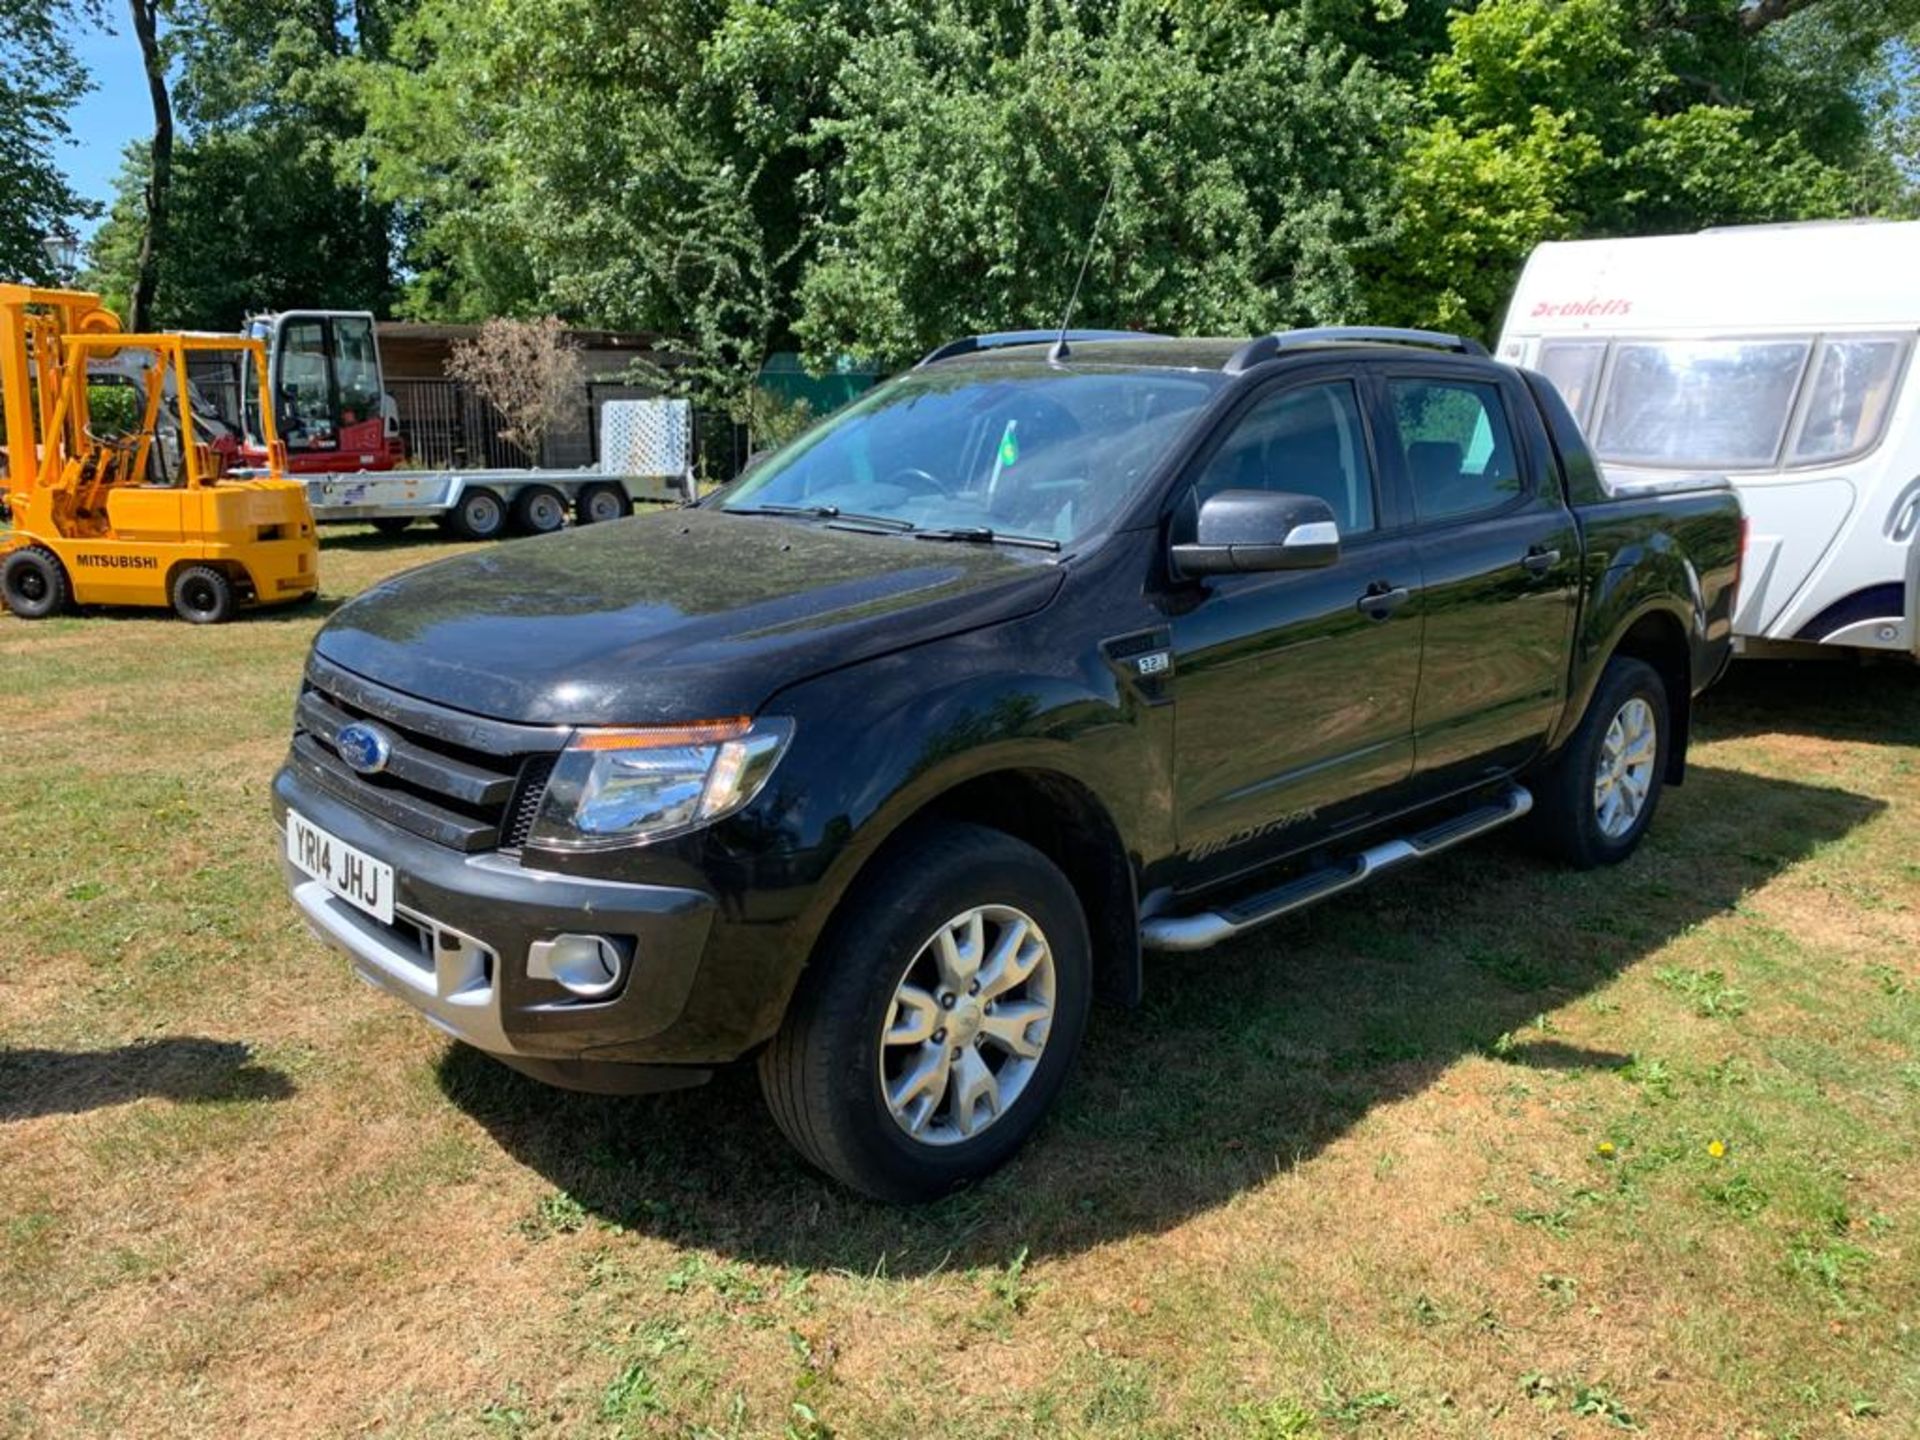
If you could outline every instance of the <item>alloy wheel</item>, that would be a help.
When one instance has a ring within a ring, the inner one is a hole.
[[[1618,840],[1631,831],[1645,807],[1652,782],[1658,750],[1657,724],[1651,705],[1637,694],[1625,702],[1614,716],[1605,733],[1595,769],[1593,799],[1597,824],[1607,838]]]
[[[879,1081],[886,1106],[899,1128],[916,1142],[938,1147],[972,1139],[1008,1113],[1032,1079],[1048,1041],[1055,1009],[1056,977],[1052,951],[1042,930],[1027,914],[1008,906],[991,904],[973,907],[946,922],[923,943],[903,971],[886,1012],[879,1054]]]

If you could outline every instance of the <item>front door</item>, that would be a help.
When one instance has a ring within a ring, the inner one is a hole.
[[[1400,467],[1413,506],[1424,591],[1421,672],[1415,708],[1416,766],[1421,792],[1442,793],[1521,766],[1540,750],[1565,701],[1582,544],[1537,426],[1528,424],[1530,401],[1484,379],[1394,370],[1384,377],[1383,393],[1390,462]]]
[[[1342,556],[1324,569],[1207,578],[1178,600],[1170,626],[1174,665],[1176,798],[1180,846],[1203,879],[1229,875],[1310,843],[1376,808],[1380,792],[1406,779],[1412,764],[1412,715],[1420,659],[1419,574],[1411,540],[1388,533],[1364,406],[1352,379],[1298,380],[1255,394],[1202,463],[1194,483],[1194,505],[1220,490],[1260,488],[1319,496],[1331,505],[1342,532]]]

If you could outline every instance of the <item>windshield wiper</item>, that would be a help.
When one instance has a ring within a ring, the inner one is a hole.
[[[881,527],[887,530],[904,532],[914,529],[912,523],[898,518],[844,511],[835,505],[791,505],[770,504],[758,506],[736,507],[723,507],[724,513],[746,515],[797,516],[831,521],[844,520],[864,526]],[[850,526],[839,526],[834,528],[853,528]]]
[[[915,529],[912,533],[914,539],[968,543],[991,544],[1056,551],[1061,549],[1061,542],[1050,538],[1002,533],[985,526]]]

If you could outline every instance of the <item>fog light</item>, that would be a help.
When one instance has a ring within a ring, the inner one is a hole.
[[[528,950],[527,971],[531,978],[553,980],[574,995],[584,998],[600,998],[618,987],[623,976],[624,958],[620,947],[610,937],[579,934],[563,934],[553,939],[534,942]]]

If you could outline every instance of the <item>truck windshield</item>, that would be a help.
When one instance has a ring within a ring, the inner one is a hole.
[[[1219,377],[1197,372],[1063,369],[1036,362],[911,372],[850,405],[758,466],[727,492],[721,503],[724,510],[805,509],[881,518],[919,529],[976,529],[1068,543],[1090,532],[1129,497],[1220,383]]]

